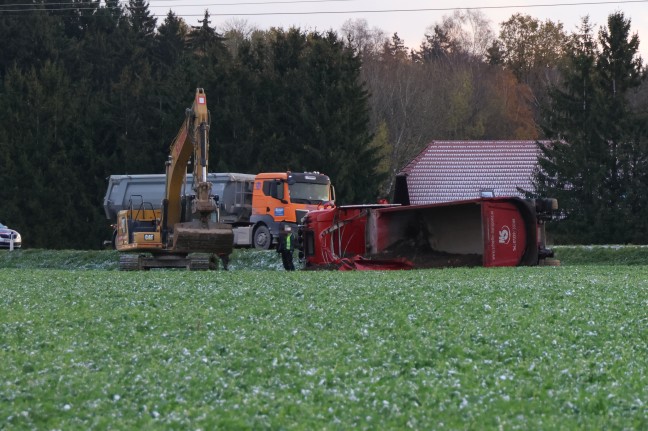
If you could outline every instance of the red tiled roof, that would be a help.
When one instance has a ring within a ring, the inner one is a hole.
[[[518,187],[529,191],[533,191],[532,176],[538,162],[539,151],[536,141],[433,141],[413,160],[398,175],[406,175],[410,204],[425,204],[478,198],[482,190],[494,191],[495,197],[524,196],[518,191]]]

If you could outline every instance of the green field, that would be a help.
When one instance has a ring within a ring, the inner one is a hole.
[[[155,271],[128,274],[113,270],[113,253],[23,251],[0,255],[0,429],[303,429],[524,429],[648,429],[648,263],[642,265],[641,248],[622,264],[612,258],[619,249],[605,250],[591,259],[596,265],[581,260],[591,252],[563,249],[562,267],[453,269],[366,273],[277,271],[279,259],[271,253],[239,253],[230,272]]]

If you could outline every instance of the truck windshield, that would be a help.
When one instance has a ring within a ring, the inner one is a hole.
[[[329,185],[327,184],[306,183],[302,182],[296,182],[296,183],[289,185],[290,198],[292,202],[296,203],[319,204],[329,201]]]

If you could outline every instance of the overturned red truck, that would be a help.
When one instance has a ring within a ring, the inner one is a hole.
[[[546,247],[545,222],[552,219],[558,203],[553,199],[524,199],[511,197],[507,198],[483,198],[454,202],[424,205],[352,205],[312,211],[304,217],[298,233],[299,252],[306,269],[330,268],[335,269],[401,269],[467,266],[510,266],[543,264],[546,259],[553,257],[553,252]]]

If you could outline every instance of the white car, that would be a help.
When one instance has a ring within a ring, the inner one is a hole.
[[[7,249],[11,248],[11,243],[13,239],[13,248],[21,248],[21,235],[16,231],[11,229],[4,225],[5,224],[0,223],[0,248],[7,248]]]

